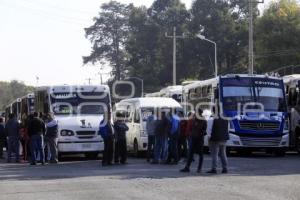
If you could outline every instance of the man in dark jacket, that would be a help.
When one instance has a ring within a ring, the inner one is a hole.
[[[127,132],[129,128],[128,127],[124,122],[124,117],[121,113],[117,113],[116,118],[118,119],[114,122],[115,138],[115,164],[121,163],[122,164],[126,164],[127,156],[127,149],[126,136],[126,132]]]
[[[43,136],[44,138],[46,128],[45,127],[45,123],[39,118],[38,117],[38,113],[35,112],[33,116],[33,119],[29,121],[28,128],[28,133],[30,138],[31,146],[31,165],[36,165],[37,156],[39,153],[40,157],[40,161],[43,165],[45,164],[45,160],[44,145],[44,141]]]
[[[46,144],[48,147],[50,151],[50,163],[58,163],[58,125],[56,121],[53,118],[51,114],[48,114],[47,117],[46,131],[45,138]]]
[[[3,159],[3,150],[5,143],[6,136],[5,134],[5,130],[4,121],[2,117],[0,117],[0,159]]]
[[[190,166],[193,160],[194,155],[195,153],[199,154],[199,161],[197,171],[199,173],[201,173],[203,161],[203,153],[204,141],[204,137],[206,134],[207,124],[206,120],[202,118],[203,111],[200,108],[198,111],[198,115],[195,115],[195,116],[192,123],[191,136],[190,134],[191,140],[190,149],[187,162],[185,168],[182,169],[181,172],[189,172],[190,170]]]
[[[104,143],[104,149],[102,162],[102,166],[112,165],[113,155],[113,148],[114,144],[113,137],[113,129],[110,119],[111,121],[111,116],[109,112],[106,117],[100,122],[99,133],[103,139]]]
[[[167,117],[165,112],[162,112],[161,115],[161,119],[157,121],[157,124],[155,132],[155,148],[154,159],[152,162],[152,164],[158,164],[160,160],[162,163],[166,163],[167,162],[168,154],[168,133],[169,135],[171,125],[169,120]]]
[[[220,157],[222,164],[222,169],[223,167],[222,173],[228,173],[228,169],[227,166],[228,164],[226,152],[226,143],[229,139],[228,124],[228,120],[224,119],[219,115],[213,119],[212,129],[211,132],[211,136],[209,140],[210,146],[210,150],[212,158],[212,166],[211,170],[206,173],[216,174],[217,172],[217,164],[218,156]]]
[[[19,124],[17,120],[14,116],[14,114],[10,114],[9,116],[9,120],[7,122],[5,126],[5,133],[7,137],[7,145],[8,149],[7,154],[7,162],[11,162],[12,152],[14,152],[16,157],[16,162],[19,162],[19,148],[20,144],[19,139]]]

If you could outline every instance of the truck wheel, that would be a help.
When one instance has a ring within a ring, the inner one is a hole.
[[[85,157],[92,160],[96,160],[98,158],[98,154],[100,153],[96,152],[91,152],[89,153],[85,153]]]
[[[286,153],[286,150],[284,149],[279,149],[274,151],[275,156],[280,157],[284,157]]]
[[[136,139],[134,141],[133,149],[133,153],[135,157],[139,157],[138,143]]]
[[[299,155],[300,153],[300,137],[298,134],[296,137],[296,143],[295,147],[296,145],[296,150],[298,153]]]

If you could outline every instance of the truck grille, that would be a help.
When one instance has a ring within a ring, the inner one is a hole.
[[[240,128],[244,130],[252,130],[267,131],[271,131],[278,130],[280,127],[280,123],[278,122],[261,122],[253,121],[255,122],[249,121],[240,121],[239,124],[240,124]]]
[[[279,146],[280,143],[282,138],[280,137],[273,138],[275,137],[269,138],[260,138],[244,137],[240,137],[241,141],[244,146],[251,147],[275,147]]]
[[[77,131],[76,134],[77,132],[77,136],[94,136],[96,132],[94,131]]]

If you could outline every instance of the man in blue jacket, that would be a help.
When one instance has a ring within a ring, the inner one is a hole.
[[[103,139],[104,143],[104,149],[102,162],[102,166],[105,166],[112,165],[113,155],[113,148],[114,144],[113,135],[113,128],[111,122],[111,116],[109,112],[105,118],[100,122],[99,133]]]
[[[9,119],[6,124],[5,127],[5,132],[8,140],[7,141],[8,150],[7,153],[7,162],[11,162],[12,154],[12,152],[14,152],[16,157],[16,162],[19,162],[19,144],[20,146],[19,137],[19,124],[17,120],[14,115],[15,114],[9,114]]]
[[[174,114],[170,113],[169,119],[170,121],[171,129],[170,127],[169,140],[169,152],[168,163],[171,164],[177,164],[178,162],[178,147],[179,131],[180,118],[179,117],[176,112],[176,114]]]
[[[58,125],[56,121],[53,118],[51,114],[49,114],[47,115],[46,126],[46,130],[45,139],[46,143],[50,150],[50,163],[58,163]]]

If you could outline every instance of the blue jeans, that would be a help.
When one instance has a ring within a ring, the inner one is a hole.
[[[19,160],[19,149],[20,145],[19,138],[15,137],[8,137],[7,144],[8,149],[7,150],[7,161],[10,162],[11,160],[12,154],[14,151],[16,158],[16,162],[20,161]]]
[[[168,155],[168,141],[167,136],[162,136],[158,135],[160,136],[155,136],[155,151],[154,155],[155,161],[167,161]]]
[[[36,163],[38,155],[40,156],[40,157],[39,161],[43,162],[45,161],[44,158],[45,157],[44,152],[44,144],[43,136],[41,135],[34,135],[32,136],[31,137],[31,161],[32,163]]]
[[[227,169],[228,163],[226,152],[226,141],[222,141],[218,142],[210,141],[210,148],[212,159],[212,169],[215,170],[217,169],[218,156],[219,156],[221,160],[222,166],[223,169]]]

